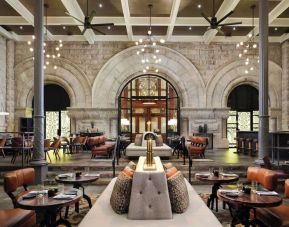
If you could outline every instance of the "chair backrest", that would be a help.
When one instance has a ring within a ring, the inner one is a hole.
[[[51,148],[55,149],[59,149],[61,146],[61,139],[58,139],[54,141],[50,146]]]
[[[191,136],[190,139],[192,144],[197,145],[195,146],[206,147],[208,144],[208,139],[207,137]]]
[[[5,173],[4,176],[4,190],[9,196],[11,198],[14,205],[15,207],[15,197],[13,193],[14,192],[18,189],[18,188],[23,186],[26,191],[27,191],[27,187],[29,184],[33,184],[35,180],[35,172],[33,168],[23,168],[25,169],[21,169]]]
[[[45,139],[44,142],[44,148],[49,148],[50,146],[51,140],[49,139]]]
[[[265,188],[269,190],[275,190],[277,186],[278,174],[278,172],[272,170],[264,169],[266,168],[254,167],[248,167],[247,173],[247,177],[248,181],[256,181],[262,185]]]
[[[285,189],[284,196],[287,198],[289,198],[289,179],[286,179],[285,182]]]
[[[6,140],[7,139],[3,138],[1,139],[0,140],[0,147],[4,147],[6,142]]]

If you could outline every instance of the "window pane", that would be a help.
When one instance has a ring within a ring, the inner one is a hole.
[[[69,137],[68,136],[70,135],[70,119],[67,113],[69,112],[67,111],[61,111],[61,136]]]
[[[47,111],[46,114],[46,138],[51,139],[52,139],[57,136],[57,132],[59,125],[59,112],[57,111]]]
[[[250,128],[250,112],[238,112],[238,122],[239,130],[242,131],[248,131],[252,130]]]

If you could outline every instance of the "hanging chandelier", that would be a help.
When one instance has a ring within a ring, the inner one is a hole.
[[[43,47],[44,59],[44,63],[43,68],[45,69],[50,65],[52,65],[50,61],[55,59],[60,58],[61,54],[60,55],[60,50],[63,46],[62,40],[59,40],[55,42],[48,45],[48,40],[47,36],[48,30],[48,24],[47,20],[48,16],[47,12],[49,7],[48,4],[44,4],[45,12],[45,30]],[[34,52],[33,45],[33,39],[34,41],[36,37],[33,34],[32,38],[32,42],[30,39],[27,43],[30,47],[29,50],[30,52]],[[57,65],[55,64],[53,64],[53,68],[56,70],[57,69]],[[33,59],[34,61],[34,56]]]
[[[149,4],[148,6],[149,10],[149,27],[148,29],[146,38],[142,39],[139,39],[139,41],[136,41],[135,44],[140,47],[137,51],[136,54],[141,56],[141,63],[143,66],[143,72],[145,73],[150,70],[151,71],[155,71],[156,73],[160,70],[155,66],[151,66],[154,65],[159,64],[162,60],[159,55],[160,51],[158,46],[159,44],[157,43],[162,43],[160,44],[166,43],[164,39],[157,40],[152,34],[152,28],[151,24],[152,14],[152,9],[153,5]]]
[[[246,67],[244,72],[248,75],[249,71],[253,71],[255,68],[256,62],[255,64],[256,57],[259,64],[259,57],[256,53],[258,50],[258,45],[256,41],[255,40],[254,27],[255,29],[254,22],[254,16],[256,5],[252,5],[251,7],[252,13],[252,33],[249,33],[248,38],[249,39],[245,42],[241,42],[236,45],[236,48],[240,50],[238,55],[240,59],[244,59],[244,63]]]

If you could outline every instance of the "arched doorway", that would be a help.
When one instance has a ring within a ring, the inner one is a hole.
[[[259,108],[258,104],[259,96],[258,91],[255,87],[248,85],[239,85],[231,91],[227,102],[227,106],[231,108],[229,112],[229,116],[227,120],[227,136],[229,143],[229,147],[235,147],[236,143],[235,139],[237,131],[258,131],[259,123]]]
[[[66,108],[70,106],[70,99],[67,93],[64,88],[58,85],[54,84],[48,84],[44,86],[44,100],[45,122],[45,138],[51,139],[56,136],[69,136],[70,132],[70,118],[68,117],[68,113]]]
[[[123,89],[119,98],[118,108],[119,110],[119,126],[118,130],[119,134],[128,136],[132,139],[134,139],[135,134],[142,133],[146,131],[153,131],[157,133],[162,134],[164,138],[175,135],[179,135],[180,129],[180,107],[178,94],[170,82],[159,76],[150,74],[146,74],[137,77],[129,81]]]

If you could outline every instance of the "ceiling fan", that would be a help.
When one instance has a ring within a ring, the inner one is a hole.
[[[210,20],[202,11],[201,15],[209,22],[210,26],[208,29],[215,29],[222,34],[224,34],[222,30],[220,29],[224,26],[233,25],[242,24],[242,22],[224,23],[223,25],[222,22],[235,12],[231,11],[224,16],[224,17],[219,20],[217,19],[215,9],[215,0],[213,0],[213,15]]]
[[[86,14],[84,18],[84,21],[82,21],[76,17],[67,12],[65,12],[67,15],[73,18],[82,24],[76,26],[84,26],[84,29],[83,29],[81,34],[83,35],[87,29],[91,29],[101,34],[105,35],[106,34],[95,27],[102,26],[112,26],[115,24],[111,23],[93,24],[91,24],[91,22],[93,18],[96,14],[95,10],[92,10],[92,11],[89,16],[88,13],[88,0],[87,0],[86,9]]]

